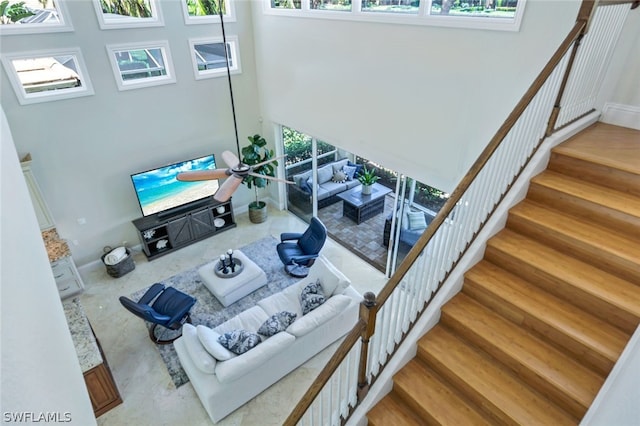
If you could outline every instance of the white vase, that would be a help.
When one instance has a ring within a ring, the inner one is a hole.
[[[365,195],[371,195],[372,191],[372,185],[364,185],[363,183],[362,188],[362,194]]]

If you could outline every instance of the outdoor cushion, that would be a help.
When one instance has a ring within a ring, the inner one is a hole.
[[[329,181],[321,185],[321,188],[326,191],[327,191],[330,196],[333,195],[340,193],[347,189],[345,183],[340,183]]]
[[[326,182],[330,181],[333,175],[333,169],[331,164],[318,168],[317,172],[318,178],[318,182],[319,184],[323,184]]]
[[[427,225],[425,218],[424,213],[420,211],[416,212],[412,211],[407,212],[408,222],[408,230],[415,230],[426,229]]]
[[[337,162],[332,163],[332,167],[333,171],[334,174],[339,171],[343,171],[343,167],[347,165],[348,161],[347,159],[342,159],[344,160],[335,161]]]

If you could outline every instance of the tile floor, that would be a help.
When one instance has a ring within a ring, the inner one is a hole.
[[[149,339],[144,322],[126,311],[117,300],[120,295],[127,295],[152,283],[213,259],[228,248],[240,247],[268,235],[279,236],[281,232],[302,232],[307,225],[291,213],[270,209],[268,222],[260,224],[251,224],[246,213],[236,217],[237,227],[150,262],[140,253],[135,254],[136,270],[118,279],[110,277],[102,267],[81,271],[86,288],[81,301],[105,353],[123,400],[122,404],[98,418],[98,425],[205,425],[212,424],[189,382],[176,390],[157,350]],[[339,344],[335,343],[221,421],[218,425],[280,425]],[[361,293],[368,291],[378,292],[386,281],[383,274],[355,255],[332,240],[328,240],[322,253],[352,280],[353,286]]]

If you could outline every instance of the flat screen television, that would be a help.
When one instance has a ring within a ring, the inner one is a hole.
[[[143,216],[170,214],[182,207],[202,201],[214,195],[219,187],[219,180],[211,180],[196,182],[183,182],[176,179],[177,175],[182,172],[212,169],[216,169],[215,158],[212,154],[196,158],[178,162],[142,172],[132,174],[131,178]]]

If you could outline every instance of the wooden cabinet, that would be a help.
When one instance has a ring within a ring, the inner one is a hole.
[[[118,405],[123,403],[108,366],[105,362],[84,373],[84,378],[93,408],[95,416],[98,417]]]
[[[212,199],[204,204],[185,210],[178,214],[168,215],[156,214],[132,221],[138,232],[144,253],[150,260],[236,226],[232,211],[231,200],[221,203]]]
[[[66,256],[51,263],[52,270],[61,299],[64,299],[79,293],[84,289],[84,285],[79,273],[76,268],[75,264],[70,256]]]

